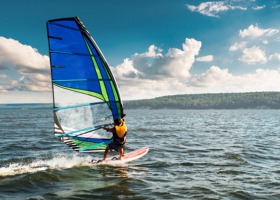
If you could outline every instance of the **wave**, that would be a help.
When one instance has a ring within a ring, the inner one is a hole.
[[[70,156],[63,154],[56,154],[52,157],[47,159],[38,159],[31,161],[12,162],[0,168],[0,177],[9,176],[13,176],[26,173],[33,173],[41,171],[50,170],[55,170],[71,168],[83,166],[91,166],[93,165],[89,162],[94,158],[91,156],[82,157],[78,155],[74,155]]]

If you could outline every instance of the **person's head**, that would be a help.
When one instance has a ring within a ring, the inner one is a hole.
[[[122,118],[117,118],[114,123],[116,124],[114,125],[118,125],[118,126],[122,124],[123,122]]]

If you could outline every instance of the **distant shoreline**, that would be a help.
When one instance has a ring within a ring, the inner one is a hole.
[[[175,95],[169,96],[165,96],[152,99],[137,100],[129,101],[124,101],[124,109],[191,109],[195,110],[208,109],[280,109],[280,92],[249,92],[247,93],[218,93],[196,94]]]
[[[178,95],[164,96],[151,99],[133,100],[128,100],[124,101],[124,109],[179,109],[183,110],[187,109],[191,110],[214,109],[280,109],[280,92],[250,92],[246,93],[218,93],[196,94],[190,94]],[[0,109],[20,109],[24,108],[37,109],[44,109],[48,108],[52,109],[53,103],[15,103],[11,104],[0,104]]]
[[[6,109],[10,110],[25,109],[52,109],[53,104],[51,103],[15,103],[11,104],[0,104],[0,110],[4,110]]]

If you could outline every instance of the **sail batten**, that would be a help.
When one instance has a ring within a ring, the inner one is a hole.
[[[111,124],[102,124],[102,125],[90,127],[85,128],[73,131],[67,132],[63,134],[56,134],[55,137],[57,137],[68,136],[68,137],[76,133],[79,133],[81,136],[81,134],[85,134],[85,130],[86,132],[90,131],[90,132],[100,128],[102,126],[107,126]]]
[[[77,16],[72,18],[66,18],[50,20],[47,23],[47,28],[52,82],[53,100],[53,108],[55,119],[55,136],[59,137],[73,149],[82,152],[90,152],[104,150],[108,141],[112,139],[112,134],[100,129],[101,126],[110,124],[119,117],[123,117],[123,105],[119,93],[117,84],[108,64],[102,53],[93,39]]]
[[[82,107],[95,105],[100,104],[116,103],[118,103],[118,101],[103,101],[101,102],[97,102],[85,104],[79,104],[68,106],[60,107],[56,107],[52,109],[55,111],[69,109],[77,108]]]
[[[72,52],[58,51],[50,50],[49,52],[51,53],[62,54],[77,55],[82,56],[86,56],[99,57],[98,55],[94,55],[82,53]]]
[[[55,26],[61,27],[66,29],[70,29],[75,31],[75,30],[80,32],[85,31],[77,28],[75,28],[70,26],[64,25],[61,23],[55,23],[55,20],[49,20],[48,23],[50,23]]]
[[[52,82],[74,82],[77,81],[75,82],[90,81],[112,81],[109,79],[104,79],[98,78],[100,79],[71,79],[57,80],[52,80]]]

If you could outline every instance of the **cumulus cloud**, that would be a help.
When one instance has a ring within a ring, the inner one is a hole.
[[[205,72],[199,75],[195,76],[193,76],[190,80],[191,85],[201,87],[207,87],[215,85],[220,85],[220,84],[231,80],[233,77],[230,73],[229,75],[228,69],[222,69],[217,66],[213,66]]]
[[[240,75],[234,75],[230,73],[228,69],[223,69],[217,66],[212,66],[202,74],[193,75],[184,81],[173,78],[174,79],[158,80],[132,79],[125,84],[121,84],[120,88],[122,96],[126,99],[142,99],[155,97],[159,96],[180,94],[193,93],[210,93],[217,92],[215,93],[236,92],[268,91],[279,91],[280,89],[279,81],[280,77],[280,70],[258,69],[252,73]]]
[[[268,29],[261,28],[257,25],[251,25],[247,28],[239,31],[239,37],[236,42],[235,42],[230,46],[229,51],[232,52],[236,51],[238,53],[234,54],[239,56],[239,57],[238,60],[244,63],[249,64],[254,64],[258,63],[262,64],[266,63],[274,58],[278,57],[274,55],[270,55],[268,54],[272,54],[275,49],[275,43],[280,33],[278,29],[270,28],[266,28]],[[241,56],[238,55],[240,55],[241,52]]]
[[[189,71],[195,61],[195,56],[197,56],[200,50],[201,46],[201,42],[194,39],[188,39],[188,37],[182,45],[182,49],[170,48],[166,54],[161,54],[162,50],[153,45],[150,46],[147,52],[141,54],[137,53],[133,55],[131,59],[125,59],[125,62],[113,69],[114,73],[118,75],[122,75],[121,79],[122,78],[128,78],[151,79],[153,80],[158,79],[162,79],[174,77],[182,79],[190,76]]]
[[[262,29],[257,26],[259,25],[250,25],[247,29],[241,30],[240,30],[239,34],[242,38],[246,37],[250,37],[254,38],[258,37],[265,36],[269,37],[278,33],[279,33],[279,30],[277,29],[271,29],[273,28],[266,29]]]
[[[239,59],[243,62],[251,64],[261,62],[261,63],[265,63],[267,60],[266,56],[264,51],[259,48],[261,47],[254,46],[250,48],[246,48],[243,50],[243,54],[241,58]]]
[[[208,1],[210,2],[205,2],[201,3],[197,6],[191,5],[187,5],[187,7],[190,11],[197,12],[204,15],[211,17],[219,17],[218,13],[225,12],[230,10],[234,10],[238,9],[241,10],[246,10],[247,8],[242,6],[238,6],[232,5],[228,3],[221,1]]]
[[[223,68],[216,66],[212,66],[204,72],[199,74],[192,74],[190,70],[195,62],[208,61],[212,60],[211,56],[198,57],[201,46],[201,42],[187,38],[182,46],[182,49],[172,48],[168,50],[166,54],[162,54],[163,50],[159,50],[155,45],[150,46],[147,52],[134,54],[131,58],[125,59],[123,63],[115,67],[112,67],[113,74],[116,75],[116,79],[120,87],[121,93],[124,99],[138,99],[149,98],[166,95],[193,93],[226,92],[239,92],[262,91],[275,91],[280,90],[280,84],[275,84],[280,78],[280,70],[270,70],[256,69],[255,73],[240,75],[231,74],[228,68]],[[265,54],[257,45],[250,48],[246,48],[246,43],[234,45],[244,51],[242,58],[242,62],[246,62],[250,64],[267,61]],[[177,73],[174,69],[179,69]],[[278,57],[278,54],[273,57]],[[271,75],[273,78],[269,79]],[[186,63],[181,61],[187,61]]]
[[[201,42],[194,39],[186,38],[181,49],[175,48],[171,48],[167,50],[167,53],[163,54],[161,49],[152,44],[149,48],[147,52],[141,53],[136,53],[130,58],[125,59],[123,63],[115,67],[111,67],[113,74],[115,75],[121,91],[125,99],[152,97],[170,94],[170,91],[177,93],[181,91],[187,92],[186,84],[187,80],[191,77],[190,70],[195,60],[195,58],[199,53],[201,46]]]
[[[141,77],[141,72],[134,68],[132,59],[127,58],[125,59],[124,59],[123,63],[115,67],[112,67],[111,70],[112,70],[114,75],[122,79],[132,78]]]
[[[13,39],[9,39],[2,37],[0,37],[0,66],[2,66],[2,68],[13,68],[19,71],[20,72],[31,73],[44,72],[49,68],[49,64],[48,56],[41,55],[38,51],[30,46],[22,44],[18,41]]]
[[[41,91],[50,90],[49,75],[49,60],[48,56],[42,55],[35,49],[30,46],[22,44],[18,41],[13,39],[8,39],[4,37],[0,37],[0,70],[5,70],[9,72],[9,73],[14,72],[13,78],[10,77],[5,77],[8,79],[6,81],[1,83],[2,88],[0,91],[10,91],[17,90],[22,91],[26,90],[33,91]],[[19,77],[15,79],[14,77]]]
[[[192,89],[198,93],[213,92],[237,92],[272,91],[280,91],[279,81],[280,75],[280,70],[257,69],[252,73],[240,75],[234,75],[230,73],[228,69],[222,69],[217,66],[213,66],[204,73],[203,73],[194,77],[190,80],[193,85],[198,87],[192,87]]]
[[[247,74],[244,75],[240,77],[241,81],[244,84],[242,88],[243,88],[243,91],[254,91],[253,88],[256,91],[279,91],[280,89],[279,82],[280,74],[280,70],[260,69],[256,69],[255,73]]]
[[[181,48],[171,48],[165,51],[154,45],[150,45],[145,53],[136,53],[131,57],[126,59],[119,65],[111,68],[114,75],[118,83],[123,99],[138,99],[149,98],[166,95],[193,93],[226,92],[270,91],[279,91],[280,70],[266,70],[258,68],[254,73],[241,75],[233,75],[228,68],[216,66],[212,66],[200,74],[193,74],[191,69],[195,62],[209,62],[213,60],[213,55],[203,56],[198,56],[202,45],[200,41],[193,39],[186,38]],[[17,41],[10,39],[1,38],[0,49],[0,65],[3,66],[0,70],[0,92],[7,94],[16,91],[50,91],[49,63],[48,58],[38,53],[36,49],[22,44]],[[245,43],[239,43],[232,45],[232,51],[237,50],[242,50],[243,54],[241,58],[241,62],[251,63],[266,62],[267,60],[265,53],[259,46],[255,46],[248,48]],[[14,51],[10,50],[11,46],[16,49],[18,58],[8,54],[9,50],[14,55]],[[271,59],[280,59],[279,53],[275,53],[268,58]],[[13,77],[8,74],[11,72],[18,72]],[[26,51],[29,52],[30,57],[26,57]],[[9,40],[9,42],[4,43],[3,40]]]

